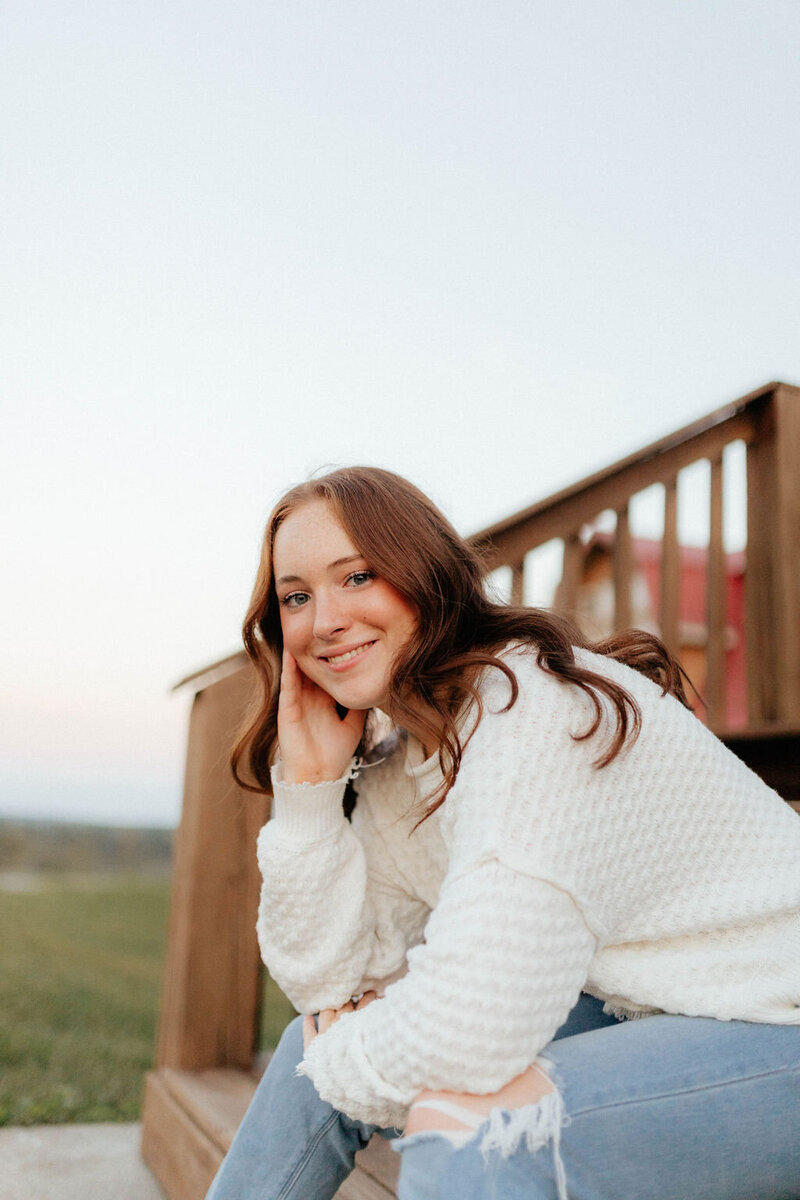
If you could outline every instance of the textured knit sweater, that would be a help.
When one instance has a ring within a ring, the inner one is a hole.
[[[381,763],[362,768],[354,781],[359,799],[350,824],[341,810],[345,781],[285,786],[276,768],[272,818],[260,833],[258,851],[264,883],[257,932],[268,969],[301,1012],[337,1007],[369,988],[383,998],[341,1019],[311,1043],[300,1069],[312,1079],[321,1097],[358,1120],[401,1127],[412,1099],[424,1088],[491,1093],[526,1068],[545,1047],[584,989],[607,1002],[608,1010],[627,1016],[664,1012],[800,1025],[800,818],[679,703],[638,672],[579,650],[577,660],[623,685],[642,710],[642,732],[605,768],[594,766],[614,726],[607,708],[599,734],[581,742],[573,739],[591,724],[593,708],[582,691],[540,669],[531,650],[510,649],[505,655],[519,682],[519,699],[508,712],[509,683],[496,668],[487,671],[480,687],[485,712],[467,746],[457,780],[442,807],[415,829],[420,803],[441,778],[436,758],[423,762],[419,742],[401,738]]]

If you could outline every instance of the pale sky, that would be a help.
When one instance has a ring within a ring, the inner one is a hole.
[[[176,678],[237,648],[266,515],[280,492],[322,465],[371,462],[405,473],[432,495],[466,534],[775,378],[800,383],[800,5],[796,1],[436,0],[258,0],[29,2],[6,7],[0,21],[0,251],[4,284],[0,301],[4,546],[0,814],[170,825],[178,818],[188,698],[167,694]],[[683,528],[702,537],[703,515],[687,489]]]

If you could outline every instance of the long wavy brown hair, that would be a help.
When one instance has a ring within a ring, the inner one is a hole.
[[[528,643],[542,669],[584,692],[593,704],[594,720],[575,740],[585,740],[597,734],[603,717],[602,696],[612,704],[616,727],[594,761],[598,769],[608,765],[641,729],[641,712],[634,698],[622,686],[576,662],[575,646],[610,657],[651,678],[688,707],[682,667],[656,636],[640,630],[627,630],[593,643],[566,619],[544,610],[499,604],[487,596],[484,584],[485,568],[477,551],[459,535],[435,505],[413,484],[391,472],[371,466],[339,469],[294,487],[279,501],[268,521],[254,590],[243,628],[243,644],[256,670],[256,695],[230,758],[234,776],[241,787],[258,792],[270,791],[270,769],[277,747],[277,710],[283,640],[272,566],[274,539],[283,521],[301,506],[319,500],[327,502],[371,570],[394,586],[417,609],[417,632],[396,659],[389,687],[388,714],[399,727],[411,722],[427,744],[438,745],[443,784],[427,802],[426,817],[442,804],[457,777],[465,746],[458,735],[457,718],[470,700],[477,705],[478,720],[483,713],[478,686],[481,670],[492,666],[508,677],[511,693],[505,712],[518,698],[518,684],[512,668],[497,655],[509,643]],[[415,699],[433,716],[421,718]]]

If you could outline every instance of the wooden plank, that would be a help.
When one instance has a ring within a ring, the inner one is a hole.
[[[765,428],[761,437],[747,447],[747,517],[748,535],[745,580],[745,625],[748,725],[758,725],[776,718],[778,712],[775,694],[775,647],[773,643],[774,591],[772,512],[774,508],[774,439],[771,431]]]
[[[677,655],[679,650],[679,633],[678,628],[679,612],[680,572],[677,524],[677,478],[673,477],[665,483],[664,527],[661,558],[661,606],[660,617],[661,637],[671,653]]]
[[[559,611],[571,620],[575,619],[578,591],[581,582],[584,558],[584,547],[578,532],[574,532],[564,540],[564,553],[562,573],[562,579],[556,594]]]
[[[334,1200],[393,1200],[396,1194],[394,1191],[389,1191],[373,1179],[356,1169],[342,1184],[335,1194]]]
[[[633,555],[630,528],[628,505],[626,503],[616,514],[617,520],[613,551],[614,603],[614,630],[627,629],[632,623],[631,587],[633,570]]]
[[[356,1156],[356,1162],[362,1172],[378,1182],[393,1196],[395,1195],[400,1167],[400,1157],[391,1147],[388,1140],[379,1135],[375,1135],[367,1147]]]
[[[474,534],[471,539],[485,555],[488,570],[519,560],[530,550],[554,538],[564,538],[606,509],[617,511],[634,495],[655,483],[662,482],[699,459],[713,457],[732,441],[742,440],[749,444],[754,438],[762,412],[778,385],[771,384],[595,474],[560,491]]]
[[[710,727],[716,731],[726,724],[726,652],[725,640],[727,620],[727,586],[725,556],[723,540],[723,460],[720,454],[711,461],[709,516],[710,514],[706,598],[707,620],[707,673],[706,682],[707,716]]]
[[[165,1068],[147,1075],[143,1119],[142,1156],[171,1200],[202,1200],[230,1145],[257,1085],[257,1080],[246,1072],[219,1069],[194,1072]],[[337,1200],[394,1200],[400,1160],[386,1140],[376,1135],[367,1147],[356,1155],[356,1169],[337,1193]]]
[[[255,925],[260,882],[255,851],[257,832],[266,819],[267,806],[263,797],[244,793],[233,783],[228,764],[230,746],[250,694],[252,679],[249,666],[216,682],[195,696],[190,725],[183,810],[175,847],[169,932],[156,1065],[190,1069],[223,1066],[249,1067],[252,1062],[260,987],[260,959],[255,932]]]
[[[144,1160],[170,1200],[203,1200],[223,1159],[223,1152],[193,1121],[170,1094],[158,1072],[150,1072],[146,1078],[143,1113],[141,1154]]]
[[[367,1147],[356,1155],[356,1168],[336,1193],[335,1200],[394,1200],[400,1167],[400,1158],[384,1138],[376,1134],[371,1140]]]
[[[231,1069],[210,1069],[196,1072],[165,1068],[158,1072],[159,1080],[185,1113],[221,1151],[227,1152],[256,1089],[257,1080],[247,1072]]]
[[[511,565],[511,573],[512,571],[510,602],[512,606],[522,606],[524,603],[524,581],[525,563],[523,559]]]
[[[800,721],[800,560],[800,389],[781,384],[763,418],[758,438],[747,450],[748,523],[747,569],[745,579],[745,619],[749,725]]]
[[[800,389],[779,385],[759,425],[757,438],[747,449],[747,569],[745,573],[745,628],[747,671],[747,723],[752,729],[781,722],[800,722],[800,545]]]
[[[775,594],[777,603],[778,625],[773,634],[773,642],[778,651],[777,674],[779,718],[784,721],[800,721],[800,388],[780,384],[773,399],[776,443],[777,511],[774,515],[776,548],[774,559],[776,573]]]

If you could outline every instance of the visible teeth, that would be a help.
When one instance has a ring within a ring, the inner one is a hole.
[[[365,643],[359,647],[339,655],[326,657],[329,663],[337,664],[348,660],[358,656],[364,652],[372,643]]]

